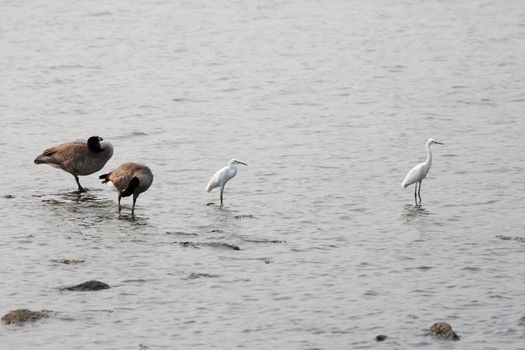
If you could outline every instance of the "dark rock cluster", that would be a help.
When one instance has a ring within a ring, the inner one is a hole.
[[[49,311],[45,310],[39,311],[33,311],[26,309],[16,309],[18,310],[13,310],[8,313],[1,318],[1,321],[6,324],[12,324],[21,325],[29,321],[34,321],[43,318],[49,318]]]
[[[460,340],[460,337],[453,331],[451,326],[448,323],[444,322],[435,322],[430,328],[428,335],[441,337],[448,340]]]
[[[176,242],[180,245],[184,247],[189,247],[198,248],[203,247],[222,248],[234,250],[240,250],[239,246],[232,244],[221,242],[213,242],[215,241],[207,242],[196,242],[187,241],[183,242]]]
[[[99,290],[108,289],[111,287],[105,283],[94,280],[90,281],[89,281],[73,286],[69,287],[61,288],[61,290],[78,291],[95,291]]]

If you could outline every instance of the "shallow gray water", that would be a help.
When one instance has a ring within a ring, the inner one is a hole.
[[[521,1],[228,1],[116,1],[0,2],[0,100],[2,180],[0,184],[0,314],[19,308],[55,310],[56,316],[21,327],[0,325],[0,349],[136,349],[141,343],[152,349],[357,349],[362,348],[525,349],[525,268],[523,261],[525,242],[498,239],[498,235],[524,237],[525,101],[525,3]],[[73,177],[50,167],[32,165],[33,158],[50,145],[98,134],[113,143],[116,151],[104,171],[126,161],[146,162],[156,175],[152,188],[138,199],[136,221],[129,218],[129,198],[121,218],[117,215],[116,194],[98,182],[96,174],[80,179],[91,191],[78,197]],[[424,143],[430,136],[446,144],[434,146],[434,164],[422,188],[423,206],[413,207],[413,188],[399,188],[406,171],[425,158]],[[226,188],[224,209],[218,208],[218,192],[203,193],[208,177],[233,157],[249,163]],[[462,339],[453,343],[425,336],[425,329],[439,320],[450,322]],[[80,293],[58,289],[94,278],[112,285],[110,290]],[[212,247],[189,248],[177,242],[221,242],[240,246],[240,250]],[[63,265],[55,259],[83,259],[83,264]],[[389,336],[385,342],[375,343],[378,333]]]

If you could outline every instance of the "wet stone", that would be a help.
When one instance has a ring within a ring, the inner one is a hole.
[[[192,273],[187,276],[187,279],[191,279],[206,278],[215,278],[220,276],[215,274],[201,273]]]
[[[498,238],[502,240],[510,240],[522,242],[525,242],[525,238],[523,237],[515,236],[497,235],[496,238]]]
[[[234,250],[240,250],[239,246],[232,244],[221,242],[193,242],[187,241],[185,242],[176,242],[180,245],[184,247],[189,247],[198,248],[203,247],[222,248]]]
[[[288,242],[284,240],[276,240],[258,239],[245,239],[245,241],[253,243],[260,243],[279,244],[283,244]]]
[[[197,236],[197,234],[195,233],[191,233],[179,231],[167,231],[166,234],[180,235],[185,236]]]
[[[53,262],[58,263],[69,265],[72,264],[79,264],[85,262],[85,260],[73,259],[54,259]]]
[[[12,324],[21,325],[26,322],[30,321],[34,321],[40,319],[49,317],[49,311],[45,310],[39,311],[33,311],[26,309],[18,309],[9,312],[1,318],[2,322],[6,324]]]
[[[519,321],[519,325],[524,326],[525,326],[525,316],[522,316]]]
[[[225,248],[235,250],[240,250],[240,248],[236,245],[227,243],[219,242],[208,242],[203,245],[215,248]]]
[[[445,339],[450,340],[460,340],[460,337],[453,331],[451,326],[448,323],[444,322],[435,322],[431,327],[428,333],[428,335],[434,336],[438,336]]]
[[[89,281],[73,286],[69,287],[61,288],[61,290],[78,291],[95,291],[99,290],[108,289],[110,288],[110,286],[102,282],[101,282],[95,280],[91,280],[93,281]]]
[[[180,245],[184,247],[189,247],[198,248],[198,245],[196,243],[192,242],[178,242],[179,244]]]
[[[250,214],[244,214],[240,215],[235,215],[234,218],[237,219],[253,218],[254,218],[254,216]]]

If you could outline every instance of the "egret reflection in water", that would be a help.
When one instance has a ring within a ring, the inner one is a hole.
[[[431,214],[428,210],[421,206],[420,204],[414,205],[406,204],[408,205],[405,205],[403,213],[402,212],[401,217],[408,220],[413,219],[419,217],[423,217],[427,216]]]

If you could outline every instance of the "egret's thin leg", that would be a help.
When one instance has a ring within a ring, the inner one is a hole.
[[[223,205],[223,197],[224,187],[221,187],[220,198],[221,204],[221,208]]]
[[[421,198],[420,192],[422,184],[422,181],[419,182],[418,194],[419,200],[421,204],[422,199]]]
[[[121,212],[121,196],[119,192],[118,199],[118,211],[120,215]]]
[[[418,204],[417,201],[417,194],[418,182],[416,182],[415,185],[415,193],[414,191],[415,202],[416,206]]]
[[[81,192],[85,192],[85,190],[81,185],[79,181],[78,175],[77,177],[75,174],[74,178],[75,177],[76,182],[78,186],[78,191]]]

